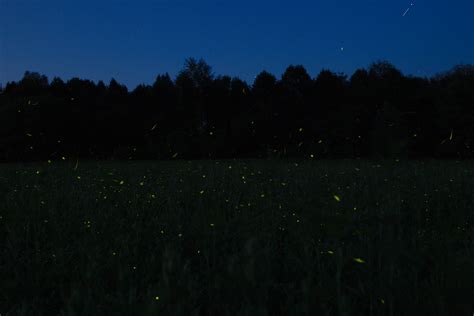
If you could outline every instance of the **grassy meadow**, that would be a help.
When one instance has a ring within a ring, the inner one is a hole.
[[[0,165],[0,315],[431,315],[472,315],[474,311],[474,165],[473,161],[321,160],[263,160],[86,162],[67,159],[63,161]]]

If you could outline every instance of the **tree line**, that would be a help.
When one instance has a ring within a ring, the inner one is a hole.
[[[313,79],[302,65],[290,65],[279,79],[267,71],[260,72],[251,85],[236,77],[213,74],[211,66],[201,59],[188,58],[174,81],[167,73],[158,75],[152,85],[141,84],[132,91],[112,78],[108,84],[73,77],[66,82],[57,77],[49,81],[45,75],[27,71],[19,82],[8,82],[0,92],[0,161],[33,161],[71,158],[84,159],[175,159],[282,158],[445,158],[466,159],[474,157],[474,67],[470,65],[457,65],[450,70],[427,78],[403,75],[396,67],[386,61],[376,61],[366,68],[357,69],[351,77],[324,69]]]

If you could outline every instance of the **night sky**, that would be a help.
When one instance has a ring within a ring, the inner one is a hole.
[[[240,77],[250,83],[260,71],[266,70],[279,77],[289,64],[303,64],[313,78],[323,68],[351,75],[356,68],[367,67],[372,62],[383,59],[392,63],[406,75],[430,76],[460,63],[474,64],[474,0],[446,1],[435,0],[413,1],[361,0],[293,1],[243,0],[239,1],[119,0],[92,0],[70,1],[60,0],[0,0],[0,83],[20,80],[26,70],[37,71],[51,79],[56,75],[65,80],[75,77],[108,83],[112,77],[132,89],[139,83],[152,84],[157,74],[168,72],[174,78],[188,57],[202,58],[212,66],[214,73]]]

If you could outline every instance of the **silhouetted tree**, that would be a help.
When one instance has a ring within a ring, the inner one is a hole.
[[[231,82],[230,103],[231,101],[228,114],[229,119],[227,128],[228,132],[228,139],[227,140],[228,156],[225,158],[236,157],[243,153],[247,154],[255,149],[248,145],[248,140],[251,139],[251,123],[253,115],[253,110],[251,100],[251,90],[248,84],[244,81],[238,78],[233,78]]]
[[[275,104],[273,119],[276,125],[272,128],[278,133],[277,137],[274,141],[287,144],[292,141],[299,144],[303,143],[303,147],[300,144],[299,148],[304,148],[311,137],[311,128],[314,123],[311,117],[312,104],[311,103],[310,94],[313,83],[311,78],[304,67],[300,65],[295,66],[291,65],[285,70],[279,83],[280,93],[279,91],[278,100]],[[305,131],[298,132],[301,127]]]
[[[272,142],[274,129],[271,126],[274,115],[275,100],[277,99],[277,81],[275,76],[266,71],[263,71],[256,76],[252,88],[253,105],[254,104],[253,110],[250,114],[248,125],[254,138],[254,144],[250,145],[250,147],[258,147],[260,151],[259,155],[263,155],[269,148]]]
[[[474,123],[474,67],[470,65],[457,65],[447,72],[435,76],[432,83],[437,91],[436,101],[435,105],[438,113],[436,120],[436,125],[440,133],[440,144],[436,151],[443,157],[472,157],[473,155]]]
[[[386,61],[379,61],[370,65],[368,72],[369,86],[372,90],[376,98],[377,106],[381,107],[384,103],[384,101],[397,102],[402,82],[403,77],[402,73],[391,64]]]
[[[25,96],[35,96],[45,92],[48,87],[48,81],[47,77],[36,72],[32,72],[26,71],[23,78],[20,81],[17,88],[17,93],[21,94]]]

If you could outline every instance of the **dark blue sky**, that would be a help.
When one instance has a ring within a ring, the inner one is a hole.
[[[174,78],[187,57],[203,58],[212,66],[215,73],[237,76],[251,83],[259,71],[266,70],[279,77],[289,64],[303,64],[313,78],[323,68],[351,75],[356,68],[367,67],[373,60],[386,59],[406,74],[430,76],[460,63],[474,64],[474,0],[446,1],[433,0],[413,1],[362,0],[292,1],[243,0],[239,1],[121,0],[84,0],[78,1],[60,0],[1,0],[0,5],[0,83],[20,80],[26,70],[41,72],[52,79],[55,75],[67,80],[74,76],[108,83],[112,76],[132,89],[139,83],[152,84],[157,74],[167,72]]]

